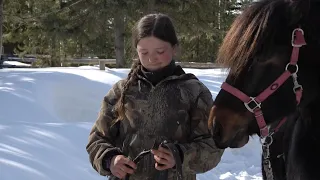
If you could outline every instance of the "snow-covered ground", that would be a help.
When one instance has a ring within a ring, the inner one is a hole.
[[[34,69],[28,68],[20,69],[0,69],[0,180],[7,180],[100,180],[105,180],[107,177],[100,176],[94,171],[89,162],[87,153],[85,149],[90,129],[97,116],[102,98],[116,81],[126,77],[129,69],[109,69],[102,71],[95,67],[79,67],[77,68],[52,68]],[[227,149],[220,163],[217,167],[206,173],[197,175],[199,180],[236,179],[242,180],[261,179],[260,161],[261,157],[261,147],[258,137],[253,137],[246,146],[240,149]],[[225,70],[215,69],[200,70],[196,69],[185,69],[186,72],[194,73],[211,91],[215,97],[226,74]]]
[[[5,66],[14,66],[25,67],[29,67],[32,65],[24,63],[23,63],[16,61],[4,61],[3,64]]]

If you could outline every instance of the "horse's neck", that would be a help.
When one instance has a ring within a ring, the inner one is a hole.
[[[320,89],[320,70],[319,72],[320,66],[317,66],[311,65],[307,63],[301,63],[299,66],[298,80],[299,82],[303,87],[303,93],[302,100],[300,106],[300,107],[305,108],[303,107],[311,108],[306,106],[308,106],[313,103],[316,99],[319,99]]]
[[[320,150],[319,143],[320,145],[320,104],[318,103],[320,100],[320,96],[316,96],[318,97],[304,107],[300,108],[300,116],[296,122],[294,127],[290,145],[289,150],[287,161],[287,179],[294,180],[312,180],[319,179],[318,175],[318,171],[320,168],[320,157],[318,153]]]
[[[317,133],[320,138],[320,132],[319,134],[320,129],[320,99],[319,97],[313,101],[304,108],[301,111],[301,120],[304,127],[308,129],[308,131],[314,130],[318,130],[318,132],[316,131],[313,133]]]

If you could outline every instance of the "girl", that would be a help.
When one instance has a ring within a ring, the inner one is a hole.
[[[213,103],[212,95],[206,86],[202,83],[192,74],[186,74],[180,66],[175,65],[173,57],[177,48],[178,42],[174,27],[169,17],[162,14],[150,14],[140,19],[133,31],[133,44],[140,59],[135,61],[127,78],[116,83],[103,99],[99,115],[90,133],[87,149],[93,168],[102,175],[114,176],[121,179],[126,177],[135,180],[150,180],[165,176],[165,179],[175,179],[196,180],[196,174],[205,172],[215,167],[220,160],[224,150],[216,148],[213,140],[209,132],[207,122],[210,109]],[[152,149],[150,153],[144,153],[139,162],[132,160],[146,149]],[[157,146],[164,141],[168,142],[161,146]]]

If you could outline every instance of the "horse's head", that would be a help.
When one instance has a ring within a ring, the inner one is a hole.
[[[314,63],[320,64],[320,0],[263,0],[254,3],[246,8],[236,19],[233,23],[223,42],[218,55],[217,62],[223,64],[230,69],[226,80],[216,98],[209,120],[209,125],[217,146],[221,148],[236,148],[244,146],[248,141],[250,135],[257,134],[261,137],[267,136],[269,132],[268,125],[286,116],[295,111],[300,95],[302,89],[298,82],[304,87],[303,92],[310,91],[310,95],[314,89],[307,82],[314,81],[313,76],[307,77],[312,72],[319,72]],[[305,101],[304,95],[301,101]]]

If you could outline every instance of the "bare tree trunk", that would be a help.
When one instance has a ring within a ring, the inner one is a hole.
[[[49,65],[50,67],[54,67],[54,66],[56,59],[56,35],[53,35],[52,39],[51,40],[51,57]]]
[[[148,4],[147,9],[148,7],[147,12],[148,13],[152,13],[154,11],[155,5],[155,0],[148,0]]]
[[[0,0],[0,58],[2,57],[3,47],[3,38],[2,40],[3,32],[2,26],[3,24],[3,1],[5,0]]]
[[[220,31],[221,27],[221,11],[222,13],[221,8],[222,10],[221,5],[221,0],[217,1],[220,2],[218,4],[219,8],[218,15],[218,28]]]
[[[115,38],[115,46],[116,60],[116,64],[118,68],[122,68],[125,66],[124,53],[124,44],[125,26],[125,21],[123,12],[119,11],[120,12],[116,14],[114,18],[114,22]]]

